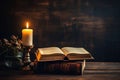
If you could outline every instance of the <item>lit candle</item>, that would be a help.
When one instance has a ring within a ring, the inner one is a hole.
[[[32,46],[33,44],[33,30],[32,29],[28,29],[29,27],[29,23],[27,21],[26,26],[27,29],[23,29],[22,32],[22,41],[24,46]]]

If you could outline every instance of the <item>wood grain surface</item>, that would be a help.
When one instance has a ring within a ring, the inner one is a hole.
[[[82,75],[64,75],[48,74],[42,74],[44,75],[40,74],[40,75],[32,73],[33,72],[25,72],[27,73],[19,72],[20,71],[16,72],[6,71],[7,72],[1,71],[0,72],[0,80],[120,80],[120,62],[87,62],[86,65],[86,69],[85,67],[84,74]]]

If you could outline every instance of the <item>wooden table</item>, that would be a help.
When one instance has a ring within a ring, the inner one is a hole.
[[[64,75],[48,74],[44,75],[46,74],[41,75],[43,74],[39,75],[41,74],[35,74],[31,72],[27,73],[24,73],[24,74],[20,72],[21,73],[12,72],[8,71],[6,72],[0,71],[0,80],[120,80],[120,62],[87,62],[86,65],[83,75]]]

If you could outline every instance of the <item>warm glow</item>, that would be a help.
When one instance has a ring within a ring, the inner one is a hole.
[[[29,29],[29,22],[26,22],[26,28],[28,29],[22,29],[22,41],[24,46],[29,46],[33,45],[33,29]]]
[[[33,45],[33,30],[31,29],[23,29],[22,32],[22,41],[24,46],[29,46]]]
[[[29,24],[30,23],[26,22],[26,28],[29,28]]]

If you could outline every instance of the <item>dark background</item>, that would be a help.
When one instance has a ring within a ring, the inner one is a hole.
[[[34,50],[35,50],[39,47],[57,46],[59,47],[70,46],[79,47],[83,47],[89,51],[94,57],[96,62],[97,61],[113,61],[117,62],[120,61],[120,13],[120,9],[119,0],[1,0],[0,3],[0,39],[5,38],[9,38],[12,34],[17,35],[21,38],[21,32],[24,27],[25,29],[25,22],[28,21],[30,22],[30,26],[34,31]]]

